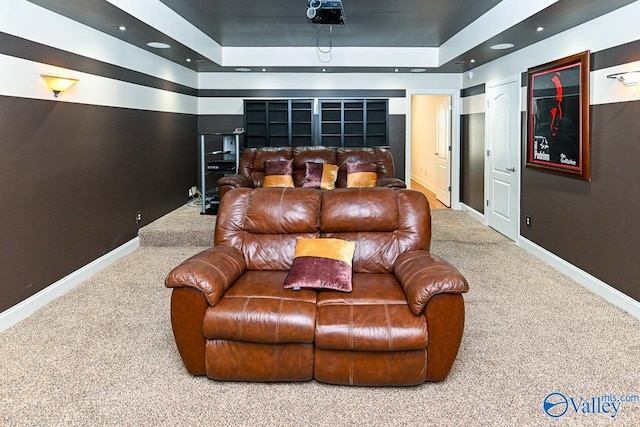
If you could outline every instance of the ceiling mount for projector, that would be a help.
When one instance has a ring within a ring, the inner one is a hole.
[[[341,0],[307,0],[307,18],[312,22],[317,24],[342,25],[345,21],[345,16]]]

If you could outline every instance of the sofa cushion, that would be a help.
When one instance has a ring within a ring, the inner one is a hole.
[[[411,386],[421,384],[426,380],[428,362],[431,362],[432,358],[427,359],[427,352],[425,348],[418,350],[379,352],[375,351],[357,351],[329,350],[316,347],[314,354],[314,378],[319,381],[334,384],[366,386]]]
[[[378,164],[378,155],[380,150],[368,147],[350,147],[348,148],[337,148],[337,165],[340,167],[338,179],[336,185],[337,188],[347,188],[347,163],[369,163]],[[386,160],[391,162],[390,168],[393,168],[393,160],[390,153]],[[380,172],[386,172],[388,168],[384,167]],[[384,176],[379,174],[379,178]]]
[[[353,273],[353,291],[348,294],[336,292],[327,292],[317,293],[317,313],[315,342],[317,348],[337,350],[368,351],[399,351],[425,349],[427,345],[427,332],[426,317],[416,316],[410,311],[401,285],[392,274],[369,274]]]
[[[301,238],[297,243],[292,267],[284,282],[284,287],[288,289],[331,289],[350,293],[352,289],[352,261],[355,248],[355,243],[339,239],[330,238],[326,239],[316,238],[311,239]]]
[[[288,160],[271,160],[265,161],[265,175],[263,185],[265,188],[272,187],[294,187],[292,172],[292,159]]]
[[[305,290],[297,292],[285,289],[282,287],[287,271],[247,271],[227,292],[215,306],[208,308],[203,321],[203,331],[206,339],[221,339],[262,343],[313,343],[314,333],[316,310],[316,292]]]
[[[302,187],[307,188],[317,188],[325,190],[331,190],[335,189],[335,183],[338,171],[338,166],[332,164],[312,162],[307,162],[305,165],[305,178]]]
[[[409,251],[421,249],[428,250],[430,243],[430,213],[426,197],[421,193],[411,190],[393,190],[376,187],[377,188],[337,189],[323,193],[320,215],[320,237],[339,238],[355,242],[356,246],[353,263],[353,271],[360,273],[393,273],[393,265],[399,254]]]
[[[221,203],[218,213],[214,238],[214,245],[230,246],[241,252],[247,262],[247,270],[289,270],[292,264],[297,240],[302,237],[318,237],[318,215],[323,192],[314,189],[294,188],[267,188],[255,189],[241,188],[232,190],[225,197],[229,196],[229,202]]]
[[[357,189],[339,189],[323,194],[320,216],[321,232],[348,232],[352,231],[365,232],[371,231],[380,232],[390,232],[399,229],[400,215],[398,204],[398,193],[381,188],[361,188]]]
[[[303,147],[295,147],[292,149],[293,163],[293,172],[294,184],[297,188],[303,186],[306,173],[306,164],[310,162],[315,163],[330,164],[337,165],[337,155],[336,150],[337,149],[323,146],[307,146]]]
[[[219,380],[248,381],[310,381],[313,377],[314,345],[310,343],[295,343],[273,344],[225,340],[206,340],[206,373],[208,377]]]
[[[241,153],[239,173],[250,178],[256,188],[262,187],[265,173],[265,162],[272,160],[292,160],[292,151],[291,147],[264,147],[262,148],[248,148]]]

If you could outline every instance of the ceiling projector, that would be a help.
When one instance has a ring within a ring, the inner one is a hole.
[[[312,22],[318,24],[335,24],[339,25],[344,24],[345,18],[341,0],[307,0],[307,18]]]

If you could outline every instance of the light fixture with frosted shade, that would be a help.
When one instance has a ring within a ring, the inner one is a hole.
[[[640,81],[640,71],[630,71],[628,72],[624,72],[613,74],[606,76],[609,78],[614,78],[618,80],[624,84],[624,86],[632,86],[637,85]]]
[[[58,94],[66,90],[76,83],[78,79],[49,75],[41,75],[41,76],[49,88],[49,89],[53,91],[54,97],[58,97]]]

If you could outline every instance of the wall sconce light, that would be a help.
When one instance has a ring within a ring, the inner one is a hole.
[[[78,82],[78,79],[69,78],[50,75],[41,75],[41,76],[49,88],[49,89],[53,91],[54,97],[58,97],[59,93],[64,91],[69,88],[77,82]]]
[[[622,82],[626,86],[632,86],[637,85],[640,81],[640,71],[632,71],[628,72],[625,72],[613,74],[606,76],[609,78],[614,78]]]

